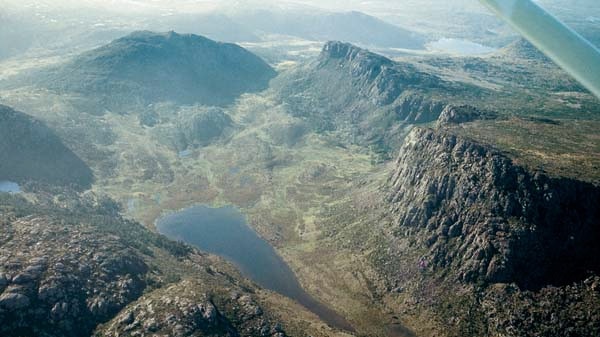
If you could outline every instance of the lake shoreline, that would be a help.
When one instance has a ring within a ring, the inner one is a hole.
[[[352,325],[342,316],[313,297],[304,290],[294,272],[271,244],[263,238],[248,224],[247,217],[236,207],[232,205],[214,206],[198,204],[176,211],[164,212],[154,221],[155,229],[161,234],[173,239],[184,242],[206,252],[220,256],[236,266],[244,276],[266,289],[272,290],[297,302],[318,316],[326,323],[332,327],[352,333],[356,332]]]

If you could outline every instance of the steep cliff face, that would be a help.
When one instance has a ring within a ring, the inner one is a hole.
[[[582,280],[591,273],[600,272],[600,249],[596,243],[600,240],[600,187],[569,179],[549,177],[542,172],[530,172],[516,165],[504,155],[493,149],[444,132],[417,128],[408,136],[396,162],[396,170],[389,181],[389,201],[399,227],[415,229],[427,238],[423,243],[428,249],[427,258],[434,267],[447,269],[465,282],[515,283],[524,289],[538,289],[547,285],[563,285]]]
[[[416,128],[407,136],[385,187],[387,212],[393,222],[389,237],[388,263],[397,267],[383,270],[393,285],[405,290],[410,303],[425,303],[408,306],[439,321],[446,336],[597,336],[600,331],[600,265],[598,242],[600,238],[600,187],[584,182],[531,171],[514,163],[508,156],[493,148],[453,134],[441,127],[437,130]]]
[[[385,57],[347,43],[333,41],[325,45],[317,61],[311,65],[311,70],[306,79],[312,83],[311,87],[316,84],[318,91],[310,92],[315,95],[325,95],[318,100],[328,101],[326,95],[335,97],[334,101],[327,107],[330,113],[345,115],[352,114],[353,121],[360,121],[378,114],[383,114],[384,109],[394,120],[415,123],[435,120],[444,107],[440,102],[428,96],[425,91],[432,91],[451,85],[436,76],[420,71],[413,64],[395,62]]]
[[[475,107],[467,105],[459,106],[451,105],[447,105],[444,109],[440,114],[437,121],[438,126],[442,126],[450,124],[460,124],[470,122],[477,120],[489,120],[496,119],[499,117],[497,113],[492,111],[487,111],[481,110]]]

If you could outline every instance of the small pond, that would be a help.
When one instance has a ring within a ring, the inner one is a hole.
[[[0,192],[16,193],[20,193],[21,191],[20,187],[17,183],[9,181],[0,181]]]

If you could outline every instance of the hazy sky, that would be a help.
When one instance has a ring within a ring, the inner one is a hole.
[[[10,18],[5,12],[16,9],[24,16],[53,17],[55,22],[62,22],[69,19],[82,20],[85,15],[94,15],[102,12],[103,19],[118,18],[112,12],[135,14],[135,19],[149,19],[154,15],[169,15],[181,13],[215,12],[229,14],[236,12],[245,13],[249,10],[262,8],[271,10],[278,9],[282,10],[303,8],[314,11],[314,7],[331,11],[359,11],[376,16],[393,24],[438,38],[443,37],[447,34],[460,35],[463,29],[477,32],[492,31],[497,33],[510,30],[497,19],[477,0],[281,0],[277,1],[273,0],[0,0],[0,25],[3,17]],[[541,4],[559,17],[569,22],[572,18],[587,20],[592,23],[600,21],[600,0],[537,0]],[[87,8],[86,11],[72,12],[67,9]]]
[[[374,0],[370,1],[356,0],[286,0],[282,1],[262,0],[0,0],[0,4],[16,6],[41,7],[65,7],[69,8],[82,7],[96,7],[120,10],[132,10],[136,11],[155,10],[201,11],[225,7],[248,6],[283,6],[304,5],[339,11],[340,10],[352,10],[388,12],[418,7],[422,7],[424,10],[431,9],[430,5],[434,3],[436,7],[455,9],[472,10],[482,9],[477,0]]]
[[[380,16],[394,16],[427,15],[427,13],[451,13],[455,12],[480,13],[487,13],[486,9],[476,0],[281,0],[277,1],[273,0],[0,0],[0,10],[8,7],[57,9],[62,8],[93,7],[124,12],[128,11],[141,12],[188,12],[209,11],[226,8],[230,9],[245,7],[266,7],[270,8],[302,5],[337,11],[357,10]],[[556,9],[563,13],[570,13],[574,15],[589,15],[600,16],[600,0],[538,0],[538,2],[550,9]]]

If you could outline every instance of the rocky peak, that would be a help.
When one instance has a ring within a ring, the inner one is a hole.
[[[137,42],[138,43],[145,43],[158,46],[165,46],[177,44],[181,44],[193,46],[199,44],[208,47],[218,48],[222,43],[215,41],[199,35],[189,34],[180,34],[174,31],[170,31],[162,33],[158,33],[150,31],[135,31],[128,35],[114,41],[110,44],[129,44]]]
[[[339,41],[328,41],[324,46],[321,53],[321,59],[345,59],[350,61],[357,57],[375,57],[383,61],[384,60],[391,62],[390,60],[382,56],[372,53],[365,49],[363,49],[352,44]]]
[[[438,86],[442,80],[433,75],[424,73],[415,68],[412,64],[395,62],[385,57],[347,43],[334,41],[326,44],[319,59],[319,69],[335,67],[329,70],[343,73],[352,83],[353,87],[359,90],[361,95],[368,98],[379,107],[392,104],[408,89],[424,89]]]
[[[350,65],[360,65],[360,69],[364,71],[374,68],[380,68],[384,66],[391,66],[394,62],[384,56],[373,53],[365,49],[360,48],[352,44],[338,41],[331,41],[326,43],[322,50],[320,57],[320,62],[325,63],[331,61],[346,63]]]
[[[537,60],[547,62],[552,62],[547,57],[528,41],[524,39],[518,39],[518,40],[510,44],[501,50],[500,53],[504,53],[505,55],[520,58],[532,60]]]

